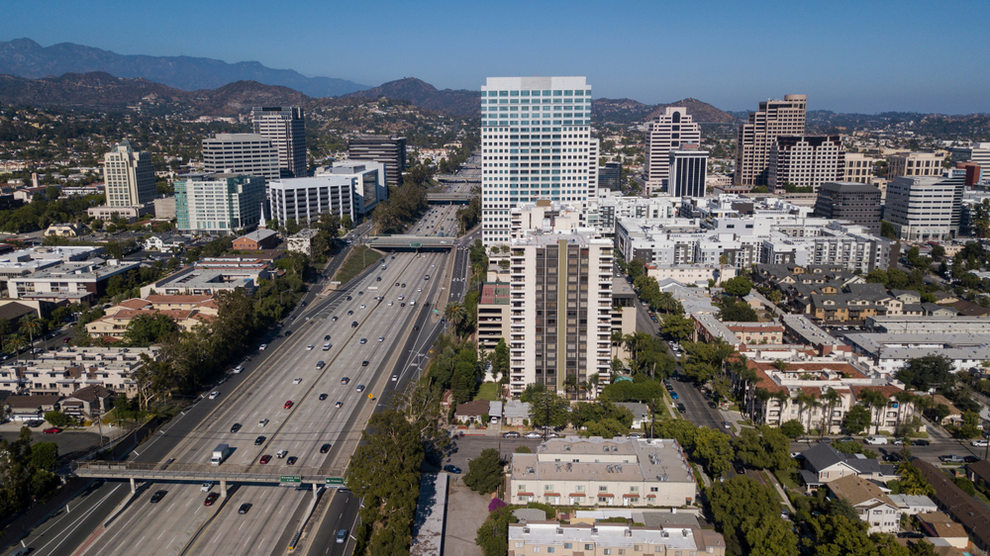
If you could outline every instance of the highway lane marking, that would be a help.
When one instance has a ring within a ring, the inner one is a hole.
[[[47,529],[40,534],[49,532],[63,519],[67,517],[79,518],[71,528],[67,530],[63,529],[57,536],[38,549],[39,553],[44,550],[53,542],[59,540],[58,544],[53,547],[53,551],[61,546],[72,532],[80,526],[85,519],[90,515],[112,495],[116,491],[123,485],[119,484],[95,504],[90,508],[81,514],[77,513],[73,514],[69,513],[64,514]]]

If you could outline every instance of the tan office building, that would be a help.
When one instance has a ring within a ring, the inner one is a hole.
[[[670,178],[670,152],[680,150],[685,144],[700,145],[701,139],[700,125],[695,122],[685,107],[666,107],[663,113],[659,115],[650,122],[647,134],[646,157],[644,165],[644,171],[647,182],[647,197],[656,192],[663,191]]]
[[[738,133],[737,151],[735,172],[731,192],[747,192],[756,186],[767,186],[771,151],[779,135],[804,135],[806,119],[807,96],[803,94],[789,94],[782,100],[770,100],[760,103],[758,111],[750,113],[748,121],[740,126]]]
[[[941,176],[943,172],[944,153],[916,152],[892,154],[888,159],[888,178],[892,180],[896,177],[916,177],[920,176],[937,177]]]
[[[792,185],[798,187],[809,187],[816,191],[821,184],[835,181],[839,174],[842,155],[842,146],[838,135],[819,135],[817,136],[781,136],[777,138],[771,150],[768,178],[768,185],[771,190],[784,190],[786,185]]]
[[[842,174],[838,181],[849,183],[857,183],[874,184],[875,177],[873,172],[875,164],[882,159],[877,158],[861,153],[847,152],[843,154],[841,169]]]

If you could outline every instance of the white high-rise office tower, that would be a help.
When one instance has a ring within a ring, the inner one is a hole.
[[[591,148],[591,88],[584,77],[489,77],[482,89],[481,109],[482,181],[482,221],[483,241],[486,246],[508,242],[510,238],[510,210],[520,203],[544,199],[587,204],[593,164],[589,160]]]
[[[253,107],[251,115],[254,133],[258,134],[270,140],[277,153],[281,177],[307,177],[307,166],[305,136],[305,122],[303,109],[298,107]]]
[[[109,152],[104,155],[104,173],[107,207],[130,207],[142,205],[154,200],[156,189],[155,176],[150,154],[144,151],[135,151],[127,139],[118,144]]]
[[[647,140],[645,171],[647,181],[645,195],[650,196],[666,187],[670,176],[670,152],[679,149],[688,144],[700,145],[701,141],[700,125],[695,122],[685,107],[669,106],[649,124],[649,129],[646,136]]]

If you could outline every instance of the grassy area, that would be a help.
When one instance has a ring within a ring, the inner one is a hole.
[[[494,401],[498,399],[498,384],[493,382],[486,382],[481,385],[477,394],[474,400],[483,400]]]
[[[333,279],[344,285],[362,271],[370,266],[378,263],[383,257],[381,254],[364,245],[360,245],[353,248],[348,256],[347,260],[343,263]]]

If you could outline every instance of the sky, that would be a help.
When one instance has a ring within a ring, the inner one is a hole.
[[[486,76],[533,75],[587,75],[594,97],[631,98],[652,104],[694,97],[726,110],[754,110],[759,101],[792,93],[807,93],[809,109],[872,113],[891,110],[950,113],[990,112],[990,0],[972,1],[741,1],[563,1],[549,0],[431,1],[333,1],[179,0],[157,1],[0,0],[0,40],[28,37],[45,46],[60,42],[73,42],[125,54],[182,55],[216,58],[229,62],[258,61],[270,67],[294,69],[306,75],[338,77],[372,86],[401,77],[417,77],[439,88],[479,89]]]

